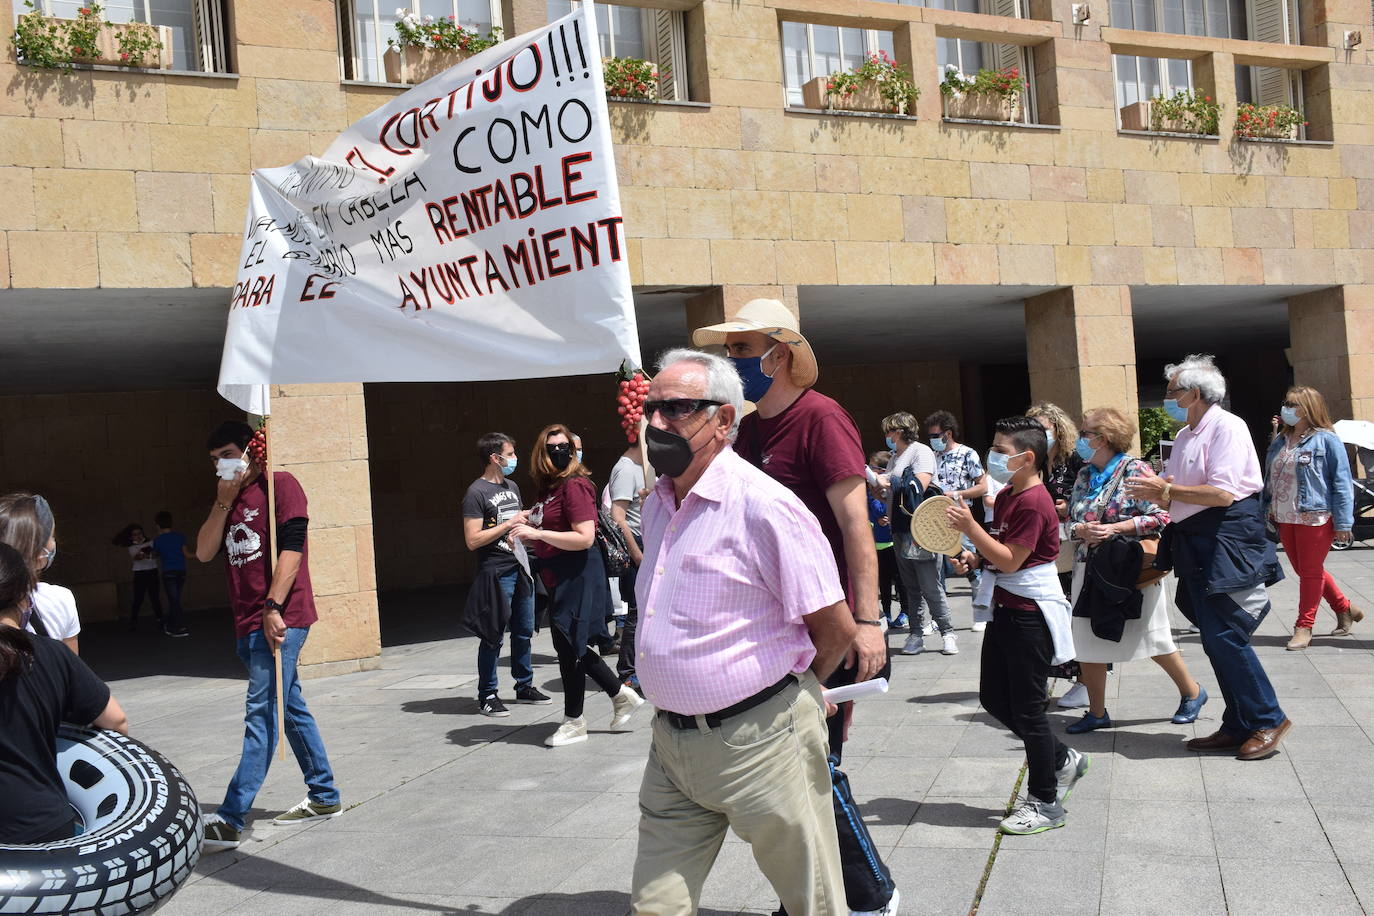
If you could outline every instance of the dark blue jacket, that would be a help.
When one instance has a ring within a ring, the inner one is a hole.
[[[1254,494],[1224,507],[1211,507],[1165,527],[1155,563],[1157,569],[1172,569],[1179,578],[1202,577],[1207,595],[1241,590],[1260,585],[1270,586],[1282,580],[1284,575],[1278,562],[1274,545],[1266,536],[1260,494]]]

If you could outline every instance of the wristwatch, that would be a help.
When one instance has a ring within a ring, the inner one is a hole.
[[[265,602],[265,610],[269,612],[275,612],[280,615],[284,608],[274,600],[269,597]]]

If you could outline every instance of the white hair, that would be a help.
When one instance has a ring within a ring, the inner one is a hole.
[[[1164,376],[1166,381],[1173,381],[1177,375],[1176,387],[1184,389],[1198,389],[1204,402],[1208,404],[1218,404],[1226,398],[1226,380],[1215,364],[1213,355],[1207,354],[1189,354],[1182,362],[1166,366]]]
[[[743,414],[744,401],[742,383],[734,366],[728,359],[718,355],[690,348],[676,348],[663,353],[659,360],[658,367],[661,372],[678,363],[689,362],[700,366],[706,371],[707,383],[703,398],[734,406],[734,419],[727,438],[733,442],[737,434],[740,420]],[[708,415],[714,415],[716,408],[712,407]]]

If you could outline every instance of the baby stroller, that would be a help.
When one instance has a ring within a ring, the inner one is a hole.
[[[1352,529],[1352,542],[1374,540],[1374,479],[1369,478],[1361,479],[1353,479],[1354,497],[1354,521]],[[1335,543],[1333,547],[1339,550],[1347,548],[1350,544]]]

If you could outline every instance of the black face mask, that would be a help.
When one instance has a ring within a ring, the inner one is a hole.
[[[651,466],[660,473],[669,477],[676,478],[685,472],[691,464],[694,454],[689,440],[671,431],[658,428],[652,425],[647,427],[646,434],[647,457]]]
[[[546,450],[550,460],[554,467],[560,472],[566,469],[571,462],[572,456],[572,444],[564,443],[562,444],[546,446]]]

